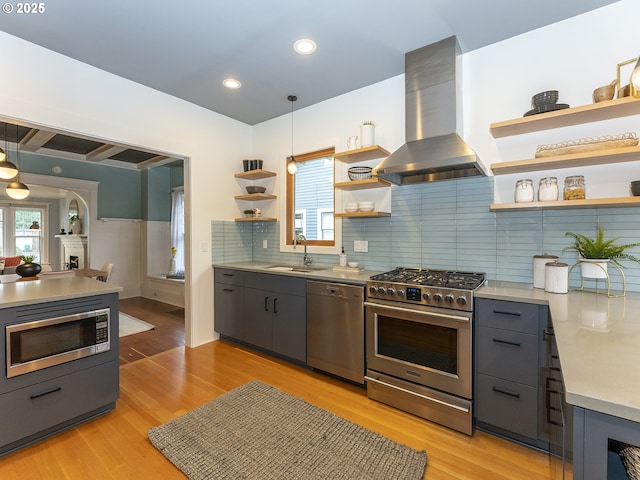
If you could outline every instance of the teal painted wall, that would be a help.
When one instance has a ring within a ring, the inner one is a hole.
[[[170,221],[171,209],[170,193],[172,188],[184,185],[184,171],[182,162],[141,171],[133,169],[115,167],[40,155],[27,152],[20,152],[19,166],[20,170],[29,173],[95,181],[99,182],[98,191],[98,218],[131,218],[158,221]],[[59,166],[63,169],[59,175],[53,174],[51,169],[55,166]]]

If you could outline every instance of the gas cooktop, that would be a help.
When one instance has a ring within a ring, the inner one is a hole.
[[[477,272],[467,272],[414,268],[399,267],[394,270],[369,277],[371,281],[390,282],[424,286],[453,288],[457,289],[474,290],[481,286],[485,280],[485,274]]]

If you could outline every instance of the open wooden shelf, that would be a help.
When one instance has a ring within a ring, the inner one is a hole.
[[[257,193],[253,194],[248,194],[240,195],[233,197],[237,200],[256,201],[276,199],[277,197],[276,195],[260,193]]]
[[[274,222],[278,220],[276,218],[264,217],[242,217],[240,218],[235,218],[234,221],[237,222]]]
[[[388,217],[392,215],[387,212],[373,212],[364,212],[342,213],[335,213],[334,216],[342,218],[351,217],[357,217],[361,218],[370,217]]]
[[[604,150],[565,155],[506,162],[492,164],[491,169],[495,175],[530,172],[550,169],[567,168],[615,163],[619,163],[640,160],[640,147],[636,146],[608,150]]]
[[[547,202],[506,203],[502,204],[490,204],[490,211],[518,211],[533,210],[556,209],[588,208],[609,207],[615,207],[619,208],[630,207],[636,207],[640,206],[640,197],[614,197],[610,198],[599,198],[576,200],[563,200]]]
[[[576,107],[519,118],[491,124],[490,131],[494,138],[498,138],[575,125],[632,115],[640,114],[640,96],[633,96]]]
[[[358,180],[343,182],[339,182],[334,184],[334,188],[338,189],[347,190],[358,190],[376,188],[385,188],[391,186],[391,182],[377,177],[373,177],[368,179],[362,180]]]
[[[258,169],[256,170],[252,170],[235,174],[234,176],[237,178],[249,180],[253,180],[266,178],[278,175],[274,172]]]
[[[345,151],[344,152],[334,153],[334,159],[347,163],[366,161],[389,156],[391,154],[385,149],[377,145],[369,146],[358,149]]]

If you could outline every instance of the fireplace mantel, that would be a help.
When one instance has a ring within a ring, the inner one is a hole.
[[[54,236],[61,239],[64,250],[63,258],[65,263],[69,263],[71,256],[78,256],[78,268],[87,268],[87,253],[88,235],[82,234],[58,234]]]

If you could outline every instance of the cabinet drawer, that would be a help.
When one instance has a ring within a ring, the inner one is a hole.
[[[267,289],[272,292],[282,293],[299,296],[306,296],[306,278],[298,278],[291,276],[264,273],[255,273],[247,272],[245,278],[245,286],[260,289]]]
[[[214,270],[214,281],[217,283],[221,283],[242,286],[244,283],[244,278],[245,272],[238,270],[222,268],[217,268],[217,266]]]
[[[476,305],[479,325],[534,334],[538,332],[538,305],[518,302],[503,301],[499,300],[477,299]]]
[[[532,387],[500,379],[479,373],[478,380],[476,402],[477,419],[481,422],[531,438],[536,440],[538,431],[538,410],[537,406],[538,390]]]
[[[532,386],[537,388],[539,376],[538,353],[538,336],[530,334],[480,326],[478,333],[478,372]]]
[[[112,361],[104,364],[7,393],[0,396],[0,454],[9,445],[20,441],[41,433],[45,436],[55,432],[57,426],[70,423],[74,419],[108,406],[117,400],[119,393],[119,378],[118,361]]]

